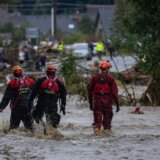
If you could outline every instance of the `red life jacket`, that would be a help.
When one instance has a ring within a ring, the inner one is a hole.
[[[110,94],[111,93],[111,89],[108,75],[106,74],[98,74],[96,81],[96,84],[95,84],[93,92],[96,94],[105,95]]]
[[[55,82],[56,78],[50,78],[46,77],[48,78],[42,82],[41,87],[42,91],[48,94],[53,94],[59,91],[59,88],[57,83],[56,80]]]
[[[30,93],[30,89],[33,84],[34,84],[34,80],[28,77],[19,77],[21,78],[16,78],[11,80],[9,83],[10,88],[19,92],[17,93],[20,95],[26,93]]]

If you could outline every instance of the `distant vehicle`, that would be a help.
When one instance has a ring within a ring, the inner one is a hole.
[[[99,42],[94,42],[93,45],[93,56],[96,56],[97,54],[96,47],[98,43]]]
[[[88,43],[74,43],[72,46],[72,52],[74,56],[78,58],[83,59],[91,60],[92,59],[92,55],[91,51],[88,47]]]
[[[68,53],[66,54],[71,53],[72,49],[72,45],[65,45],[65,53]]]

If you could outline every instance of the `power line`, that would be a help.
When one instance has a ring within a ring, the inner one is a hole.
[[[37,6],[47,6],[52,4],[50,3],[42,3],[44,4],[40,3],[35,3],[37,4],[21,4],[17,5],[19,4],[15,5],[16,4],[6,5],[9,7],[24,7],[35,6],[39,5]]]
[[[65,11],[65,10],[77,10],[77,8],[58,8],[58,9],[56,9],[56,11]],[[32,11],[34,9],[24,8],[22,10],[25,10],[25,11]],[[38,11],[46,10],[47,11],[47,9],[46,8],[38,8],[38,9],[36,9]],[[17,8],[14,8],[13,10],[19,10]],[[84,9],[84,8],[78,8],[78,9]],[[21,9],[21,8],[20,8]]]
[[[13,9],[19,8],[19,9],[28,9],[31,8],[32,9],[32,7],[36,7],[36,5],[33,6],[25,6],[24,8],[21,6],[20,7],[18,6],[13,8]],[[70,8],[75,8],[75,7],[70,6],[70,7],[63,7],[63,6],[59,6],[59,7],[57,7],[56,9],[70,9]],[[52,7],[51,3],[50,5],[37,5],[37,7],[43,8],[42,7]],[[85,8],[83,6],[79,6],[78,8]],[[77,8],[77,7],[76,8]]]
[[[60,5],[73,6],[84,6],[88,4],[80,4],[68,3],[63,3],[59,2],[56,4]]]
[[[46,5],[50,5],[53,3],[47,3],[49,2],[45,3],[41,3],[29,4],[10,4],[6,6],[13,7],[11,6],[16,7],[22,7],[31,6],[42,5],[42,6]],[[59,3],[56,4],[59,5],[58,7],[62,5],[65,6],[74,6],[72,7],[79,6],[77,7],[82,6],[82,7],[89,4],[79,4],[67,3],[63,3],[59,2]]]

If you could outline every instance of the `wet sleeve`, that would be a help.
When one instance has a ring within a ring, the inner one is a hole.
[[[117,106],[119,104],[118,95],[118,88],[116,82],[114,78],[112,78],[111,83],[112,83],[111,87],[112,95],[113,99]]]
[[[40,92],[40,88],[41,84],[43,81],[43,79],[38,79],[35,83],[32,88],[32,91],[29,102],[32,102],[36,97],[36,95],[37,97]]]
[[[3,96],[0,104],[0,108],[4,109],[8,104],[11,98],[11,96],[12,92],[10,87],[9,84],[8,84],[4,94]]]
[[[93,94],[93,90],[95,85],[96,77],[94,77],[90,79],[88,85],[87,86],[88,94],[89,96]]]
[[[55,81],[57,82],[59,89],[59,95],[60,93],[59,98],[60,98],[63,105],[66,105],[66,102],[67,90],[63,82],[62,82],[58,80]]]

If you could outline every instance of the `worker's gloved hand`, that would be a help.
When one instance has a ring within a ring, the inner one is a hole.
[[[63,104],[61,104],[60,108],[60,112],[64,113],[62,114],[65,115],[66,114],[65,109],[65,105]]]
[[[4,109],[0,108],[0,112],[3,112],[3,110]]]
[[[32,118],[34,119],[37,124],[39,124],[41,120],[41,116],[40,118],[39,113],[37,109],[35,108],[34,107],[31,111]]]
[[[117,101],[119,100],[115,101],[116,107],[116,112],[119,112],[120,110],[119,101]]]
[[[93,111],[93,107],[92,98],[89,98],[89,106],[91,111]]]
[[[93,111],[93,108],[92,103],[89,103],[90,110]]]
[[[29,102],[28,105],[28,110],[30,110],[30,112],[33,108],[33,102]]]
[[[119,112],[120,108],[119,105],[116,105],[116,112]]]

